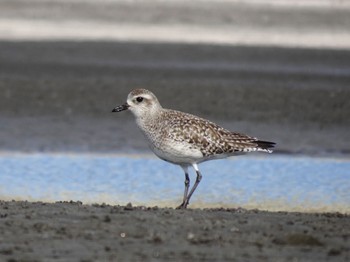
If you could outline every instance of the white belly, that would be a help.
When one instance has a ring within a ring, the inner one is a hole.
[[[172,163],[181,165],[186,164],[190,164],[195,163],[199,161],[203,158],[203,155],[199,149],[192,148],[191,144],[185,143],[176,142],[173,142],[169,143],[161,143],[163,144],[156,147],[154,144],[150,143],[150,146],[153,152],[160,158],[164,160]]]

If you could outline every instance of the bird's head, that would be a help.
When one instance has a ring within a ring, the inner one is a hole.
[[[151,115],[156,114],[161,108],[161,106],[156,97],[153,93],[145,89],[135,89],[129,93],[126,103],[116,107],[111,111],[114,112],[120,112],[125,110],[129,110],[134,114],[136,118],[144,118]]]

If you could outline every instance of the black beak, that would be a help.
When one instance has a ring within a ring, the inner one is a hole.
[[[116,107],[111,111],[114,112],[120,112],[128,109],[129,107],[130,106],[126,103],[124,104]]]

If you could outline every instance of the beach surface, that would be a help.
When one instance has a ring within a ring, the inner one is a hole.
[[[235,209],[200,209],[178,210],[154,207],[134,207],[130,204],[125,206],[93,205],[84,205],[80,202],[72,202],[58,203],[0,202],[0,261],[7,261],[201,261],[348,261],[350,257],[350,217],[337,213],[305,213],[267,212],[255,210]]]

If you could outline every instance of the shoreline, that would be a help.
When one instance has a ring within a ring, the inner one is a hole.
[[[89,204],[95,203],[124,204],[130,202],[140,205],[157,205],[161,207],[176,207],[181,200],[183,192],[183,176],[178,167],[165,162],[150,154],[146,155],[84,154],[48,154],[44,153],[38,154],[0,155],[0,163],[2,167],[2,174],[0,178],[0,188],[0,198],[7,199],[53,202],[59,201],[79,200]],[[329,212],[349,213],[349,197],[348,172],[350,162],[345,158],[304,157],[299,155],[295,157],[288,156],[261,154],[252,154],[233,158],[208,162],[200,166],[204,179],[191,205],[194,208],[204,208],[217,207],[234,208],[239,207],[251,209],[257,208],[272,211]],[[189,175],[193,179],[193,171]]]

